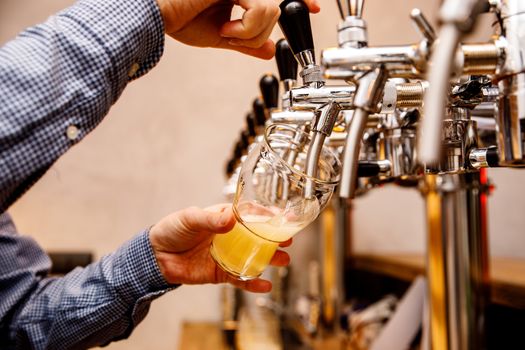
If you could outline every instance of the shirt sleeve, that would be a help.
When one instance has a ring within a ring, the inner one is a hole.
[[[84,268],[78,268],[63,277],[45,277],[50,265],[48,257],[30,237],[17,234],[12,226],[7,228],[0,223],[0,343],[14,349],[80,349],[103,345],[115,340],[126,338],[134,328],[145,316],[152,300],[174,287],[167,284],[159,270],[149,239],[148,229],[126,243],[113,253]]]
[[[143,75],[157,63],[163,53],[164,37],[163,22],[155,0],[81,0],[71,7],[51,17],[44,23],[28,29],[0,48],[0,213],[4,211],[34,183],[38,180],[59,157],[80,140],[99,123],[119,96],[129,81]]]

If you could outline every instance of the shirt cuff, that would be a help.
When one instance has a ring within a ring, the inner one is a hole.
[[[90,32],[110,56],[115,69],[114,74],[119,85],[117,91],[131,79],[135,79],[143,75],[156,65],[163,53],[164,45],[164,26],[159,7],[155,0],[81,0],[77,4],[58,14],[76,22]]]
[[[160,271],[149,238],[149,230],[145,230],[119,248],[115,253],[116,258],[113,273],[116,283],[115,288],[120,297],[126,302],[133,303],[140,299],[152,299],[178,286],[167,283]]]

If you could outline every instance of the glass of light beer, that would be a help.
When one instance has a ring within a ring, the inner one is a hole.
[[[273,124],[266,129],[264,139],[252,148],[242,166],[233,203],[233,207],[236,223],[232,230],[225,234],[217,234],[212,242],[211,255],[220,267],[227,272],[242,280],[250,280],[259,277],[269,263],[280,243],[286,241],[309,224],[314,221],[331,197],[338,182],[341,164],[337,156],[327,147],[322,147],[317,176],[313,178],[308,177],[303,171],[310,142],[310,138],[302,129],[282,124]],[[304,191],[307,183],[314,188],[313,196],[306,197]]]

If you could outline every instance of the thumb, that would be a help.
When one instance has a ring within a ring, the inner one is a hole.
[[[190,207],[180,212],[179,219],[181,225],[185,230],[196,233],[202,232],[217,233],[223,233],[228,232],[233,228],[235,221],[232,209],[229,207],[225,207],[219,212],[205,210],[195,207]]]

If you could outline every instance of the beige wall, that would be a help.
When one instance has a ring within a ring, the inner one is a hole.
[[[125,240],[171,211],[191,205],[203,206],[221,201],[221,191],[223,166],[253,98],[257,93],[258,80],[263,72],[276,71],[274,61],[261,61],[230,52],[187,47],[167,39],[165,55],[157,67],[145,77],[130,84],[105,121],[87,138],[56,163],[44,178],[26,195],[10,209],[21,231],[33,235],[47,250],[92,250],[98,257],[112,251]],[[376,251],[422,251],[424,247],[423,216],[422,202],[417,192],[386,187],[355,202],[355,246],[357,250]],[[149,316],[131,337],[129,342],[112,344],[109,349],[176,349],[180,321],[191,319],[217,319],[219,315],[218,286],[185,286],[154,302]],[[490,203],[491,247],[494,254],[524,257],[525,236],[522,232],[525,216],[521,213],[525,207],[524,173],[518,171],[498,170],[490,173],[498,187]],[[372,0],[367,3],[364,16],[369,20],[371,44],[400,43],[412,42],[420,38],[407,18],[410,9],[418,5],[431,17],[436,14],[437,1],[388,1]],[[43,20],[50,14],[73,2],[68,0],[0,0],[0,42],[5,42],[25,27]],[[336,6],[334,1],[322,0],[323,12],[312,19],[317,48],[335,45]]]

